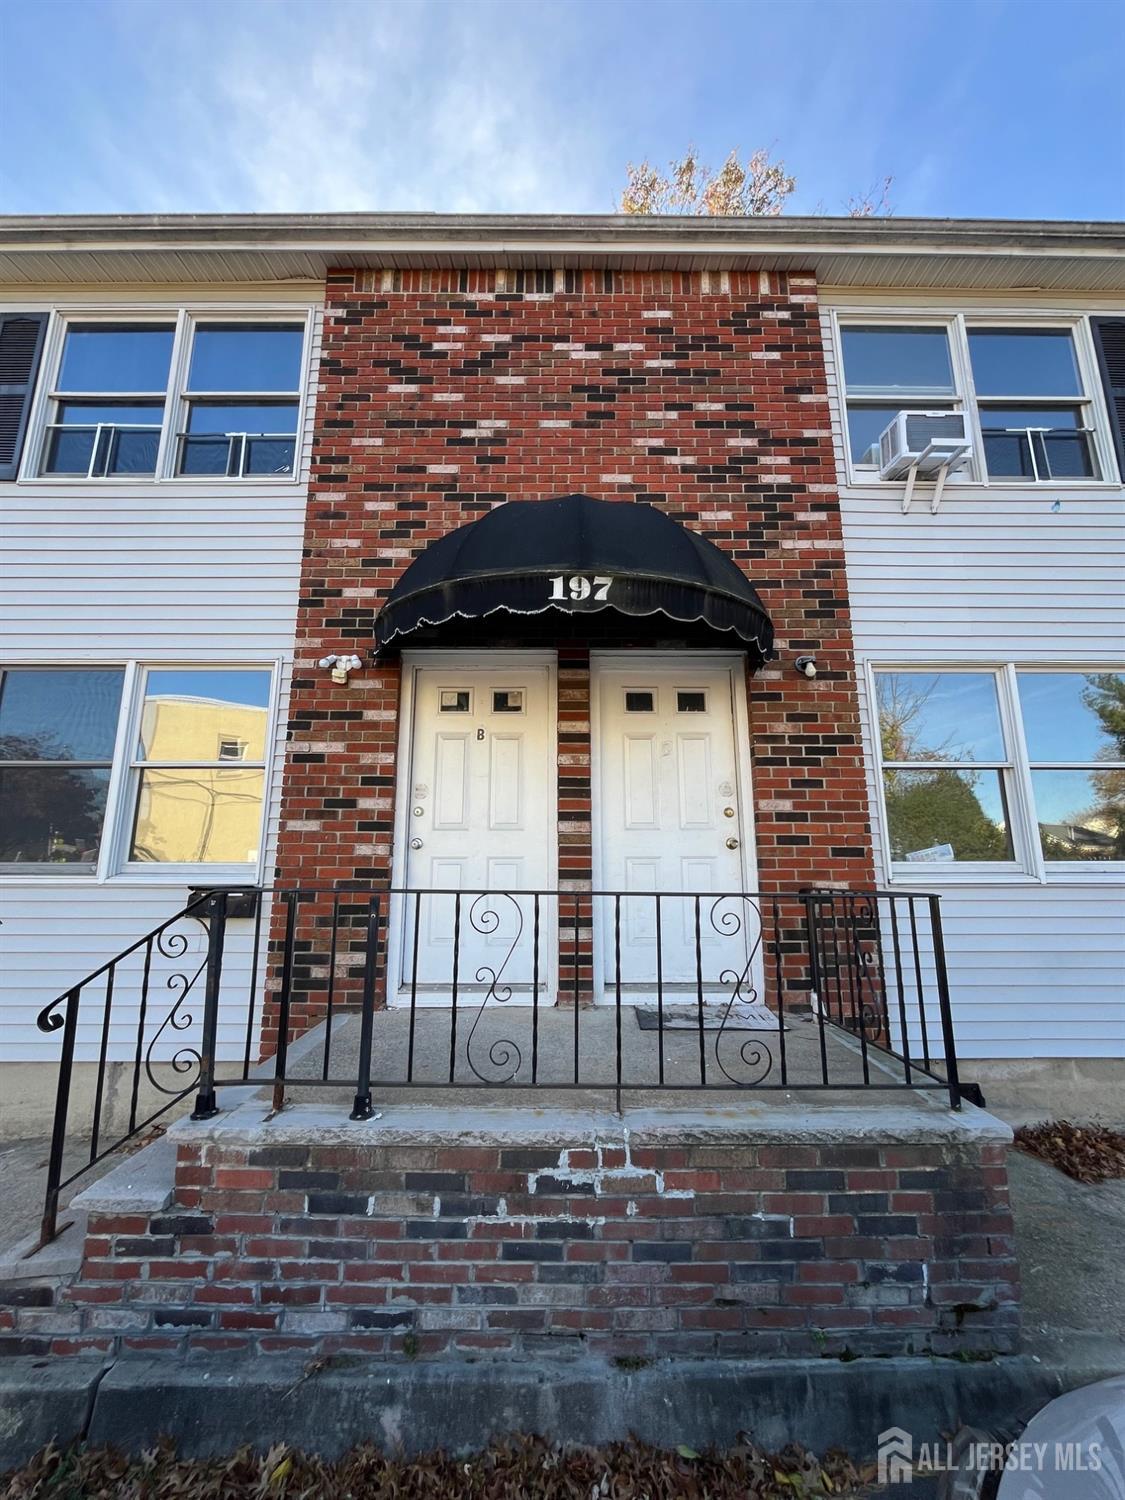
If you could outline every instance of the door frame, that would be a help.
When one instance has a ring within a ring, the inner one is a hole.
[[[390,869],[392,893],[387,906],[385,1004],[398,1009],[409,1002],[400,999],[400,975],[405,932],[406,899],[402,893],[407,861],[413,769],[417,674],[420,670],[485,672],[526,667],[547,668],[547,734],[546,755],[549,779],[554,772],[546,800],[548,875],[545,889],[558,889],[558,707],[557,652],[550,650],[467,650],[404,651],[401,656],[394,789],[394,813]],[[540,1005],[555,1005],[558,987],[558,909],[552,919],[544,919],[541,931],[546,946],[545,989]]]
[[[735,762],[735,784],[741,834],[740,865],[744,893],[755,893],[758,878],[750,747],[750,728],[745,653],[703,650],[633,651],[591,651],[590,656],[590,761],[592,870],[594,890],[604,889],[604,806],[602,797],[601,710],[601,672],[612,671],[637,672],[640,676],[659,674],[670,679],[701,667],[726,671],[730,680]],[[594,1004],[614,1003],[607,998],[607,986],[601,961],[609,935],[603,900],[594,903],[592,927],[593,999]],[[755,964],[755,974],[760,971],[763,956],[760,949]]]

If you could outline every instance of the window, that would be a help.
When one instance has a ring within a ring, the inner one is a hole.
[[[42,470],[43,474],[88,477],[155,475],[175,330],[173,324],[147,325],[71,324],[67,329],[52,397],[53,407],[44,442]]]
[[[441,689],[439,696],[439,711],[443,713],[469,713],[471,709],[471,690],[451,689]]]
[[[1125,673],[1118,671],[1068,671],[1009,666],[998,670],[882,669],[875,672],[883,800],[891,861],[900,871],[922,864],[1017,870],[1043,878],[1065,866],[1125,860]]]
[[[654,711],[654,692],[647,690],[625,690],[625,710],[629,713],[650,713]]]
[[[1072,333],[1067,329],[969,327],[968,342],[986,470],[991,478],[1028,480],[1096,478],[1098,473],[1092,442],[1089,402],[1085,400]]]
[[[1125,673],[1078,673],[1019,670],[1016,674],[1039,842],[1044,862],[1125,860]]]
[[[305,323],[203,321],[182,313],[161,321],[68,321],[64,326],[57,354],[46,366],[49,385],[36,471],[41,477],[88,478],[256,478],[290,476],[295,472]],[[29,388],[18,398],[25,421]]]
[[[200,323],[195,327],[184,399],[184,426],[178,433],[176,470],[178,474],[236,476],[289,474],[293,472],[300,377],[303,327],[283,325],[229,325]]]
[[[677,690],[677,713],[705,713],[707,709],[707,699],[705,691]]]
[[[147,672],[132,766],[134,814],[127,857],[130,862],[190,864],[240,864],[257,859],[263,806],[270,684],[269,671],[160,668]],[[246,747],[236,767],[221,753],[223,742]]]
[[[507,690],[493,690],[492,697],[493,712],[498,714],[507,713],[522,714],[524,706],[524,694],[522,689],[511,689]]]
[[[1010,766],[1004,744],[995,676],[990,673],[943,673],[898,671],[877,673],[876,682],[884,797],[892,860],[915,863],[1008,862],[1014,858],[1009,811]]]
[[[878,439],[899,410],[960,410],[960,403],[956,395],[948,330],[943,326],[933,326],[847,325],[841,329],[850,452],[854,464],[878,463]]]
[[[269,734],[272,672],[265,668],[151,667],[45,668],[20,666],[0,670],[0,874],[108,874],[145,865],[199,865],[230,868],[234,876],[259,859]]]
[[[94,871],[103,831],[124,674],[120,669],[68,670],[64,669],[14,668],[0,672],[0,866],[23,871],[66,865],[72,872]]]
[[[1092,318],[1087,336],[1084,319],[1062,325],[1005,323],[951,314],[927,322],[870,315],[840,320],[839,335],[849,459],[853,469],[878,472],[880,435],[899,411],[922,411],[962,415],[975,433],[973,463],[961,477],[1004,485],[1098,481],[1111,465],[1110,436],[1116,437],[1125,453],[1125,358],[1125,323]],[[1109,427],[1099,435],[1095,403],[1099,367],[1108,409]]]

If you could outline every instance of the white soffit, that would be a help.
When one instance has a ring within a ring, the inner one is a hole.
[[[1125,225],[1112,223],[796,218],[753,220],[669,218],[357,214],[353,215],[0,217],[0,283],[19,288],[55,286],[320,283],[331,268],[611,267],[648,272],[709,269],[787,269],[813,272],[821,287],[1118,292],[1125,290]]]

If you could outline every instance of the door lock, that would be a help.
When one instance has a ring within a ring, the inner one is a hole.
[[[727,848],[733,850],[739,848],[739,842],[738,838],[732,836],[727,838],[725,842]]]
[[[419,838],[415,838],[410,841],[410,847],[415,850],[421,849],[423,846],[423,841]]]

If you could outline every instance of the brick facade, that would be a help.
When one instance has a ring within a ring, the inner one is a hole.
[[[277,870],[282,885],[386,880],[392,852],[399,667],[394,661],[369,666],[340,689],[314,663],[328,651],[368,649],[381,601],[411,559],[433,539],[504,501],[573,493],[654,505],[724,548],[751,577],[774,621],[780,658],[748,681],[759,885],[765,892],[828,883],[871,886],[873,871],[842,540],[813,277],[773,272],[696,274],[344,271],[329,276]],[[600,643],[544,639],[560,647],[559,875],[563,890],[590,880],[589,647]],[[821,670],[813,683],[793,672],[793,657],[815,653]],[[296,1032],[317,1015],[314,998],[293,1013]],[[676,628],[663,621],[661,640],[674,646]]]
[[[153,1216],[91,1214],[81,1276],[55,1306],[0,1301],[0,1338],[26,1353],[126,1353],[236,1350],[422,1356],[594,1352],[617,1358],[1007,1352],[1018,1339],[1018,1293],[1003,1144],[971,1139],[873,1143],[826,1122],[826,1142],[767,1141],[732,1127],[727,1142],[683,1130],[679,1139],[648,1143],[636,1131],[604,1142],[581,1120],[566,1144],[520,1146],[492,1141],[380,1145],[362,1140],[265,1143],[180,1142],[174,1205]]]

